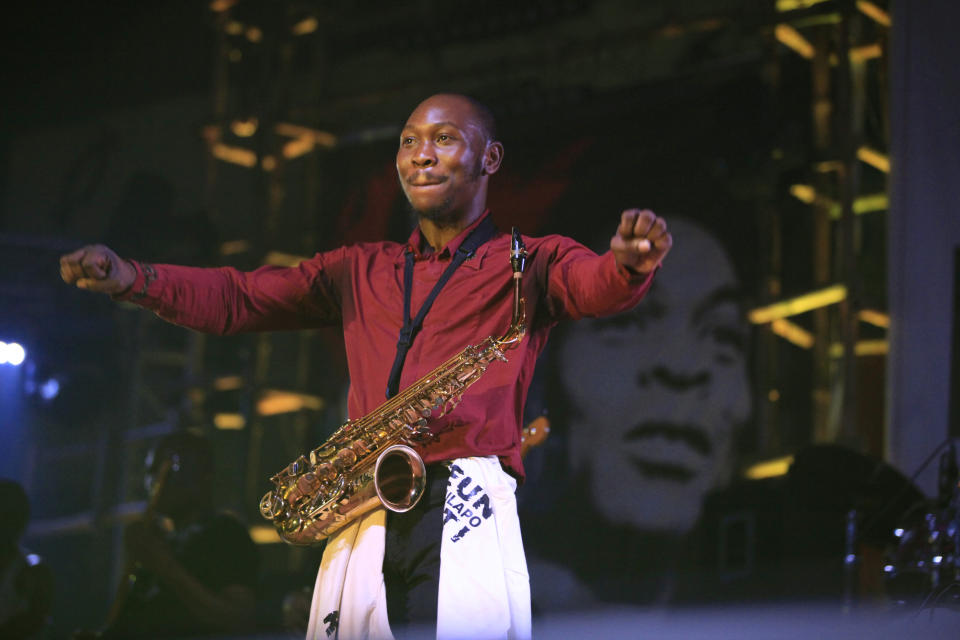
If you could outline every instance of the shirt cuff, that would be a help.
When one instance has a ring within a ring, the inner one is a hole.
[[[156,279],[157,275],[155,270],[152,265],[127,259],[127,262],[136,270],[136,277],[132,284],[122,292],[112,295],[112,299],[119,301],[127,301],[136,302],[147,296],[147,290],[151,283]]]
[[[627,267],[618,263],[611,252],[616,271],[625,283],[631,286],[635,286],[644,285],[650,281],[660,269],[662,265],[658,264],[651,272],[645,273],[641,273]]]

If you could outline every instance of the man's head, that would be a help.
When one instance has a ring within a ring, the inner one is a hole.
[[[495,125],[491,111],[475,100],[459,94],[437,94],[421,102],[410,115],[402,131],[396,162],[399,178],[406,197],[417,214],[442,225],[484,211],[489,176],[499,169],[503,155],[503,145],[495,139]]]
[[[633,310],[608,318],[583,320],[570,326],[560,349],[560,376],[574,414],[570,428],[571,457],[575,470],[587,472],[593,503],[606,519],[648,530],[687,532],[695,522],[705,493],[726,483],[732,467],[732,448],[735,431],[751,416],[751,402],[746,353],[747,327],[739,302],[740,285],[727,252],[712,234],[695,222],[671,216],[670,227],[676,242],[668,263],[656,277],[649,295]]]

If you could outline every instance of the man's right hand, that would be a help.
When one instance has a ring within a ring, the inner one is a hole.
[[[136,279],[136,269],[128,262],[104,245],[88,245],[60,258],[60,273],[63,280],[80,288],[107,294],[118,294],[129,288]]]

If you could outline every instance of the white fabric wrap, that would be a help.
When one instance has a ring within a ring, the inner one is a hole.
[[[490,639],[525,640],[531,637],[530,587],[515,499],[516,480],[503,471],[497,458],[492,457],[456,459],[452,464],[445,505],[439,588],[437,638],[441,640],[486,640]]]
[[[503,471],[497,457],[461,458],[451,462],[451,476],[447,487],[441,548],[437,630],[438,640],[528,640],[531,636],[530,589],[515,500],[516,481]],[[382,566],[385,540],[385,510],[376,509],[340,531],[328,541],[316,580],[306,640],[393,640],[388,621]]]

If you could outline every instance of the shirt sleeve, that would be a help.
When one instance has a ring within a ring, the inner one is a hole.
[[[130,288],[114,297],[119,300],[129,301],[151,310],[163,319],[188,328],[215,334],[229,334],[253,331],[309,328],[338,324],[341,320],[341,293],[350,258],[349,248],[341,248],[325,253],[320,253],[294,267],[265,266],[250,272],[243,272],[231,267],[202,268],[160,264],[155,265],[131,261],[138,274]]]
[[[618,264],[612,252],[608,251],[600,255],[572,239],[556,236],[548,254],[547,271],[547,297],[551,315],[557,319],[564,317],[575,319],[610,315],[630,309],[638,303],[650,288],[657,269],[648,274],[637,274]]]

